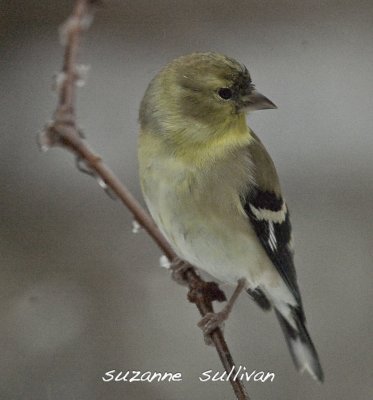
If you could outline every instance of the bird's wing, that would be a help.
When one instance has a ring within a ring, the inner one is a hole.
[[[293,260],[293,252],[291,248],[291,225],[288,210],[285,201],[274,193],[263,191],[257,188],[243,201],[243,207],[248,217],[261,244],[272,262],[299,304],[300,304],[300,296],[296,278],[296,273]]]
[[[287,206],[282,196],[277,173],[272,160],[260,140],[253,134],[254,139],[249,150],[254,166],[254,173],[255,187],[251,186],[250,191],[241,200],[242,205],[262,246],[301,308],[301,301],[293,259],[293,252],[291,246],[291,225]]]

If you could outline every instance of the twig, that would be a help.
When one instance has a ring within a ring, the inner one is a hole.
[[[77,55],[82,32],[87,29],[92,19],[92,7],[93,1],[85,0],[76,0],[72,13],[60,30],[61,38],[65,48],[64,59],[62,71],[58,76],[56,89],[59,97],[57,108],[52,121],[47,126],[39,138],[41,148],[45,151],[52,147],[59,146],[71,151],[79,160],[84,162],[88,172],[99,180],[100,185],[108,188],[116,194],[133,215],[135,219],[148,233],[171,262],[177,258],[175,253],[149,216],[126,188],[103,162],[99,156],[94,153],[84,141],[77,125],[75,113],[76,87],[79,77],[77,65]],[[225,301],[225,296],[215,283],[202,280],[190,264],[185,274],[189,289],[188,298],[191,302],[195,303],[202,317],[213,310],[212,301]],[[218,328],[211,333],[211,338],[217,350],[222,363],[227,373],[235,369],[234,362],[221,330]],[[230,382],[237,398],[241,400],[250,400],[240,380],[233,380],[234,373],[230,373]]]

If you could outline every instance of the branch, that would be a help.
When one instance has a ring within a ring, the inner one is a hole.
[[[83,139],[77,124],[75,112],[76,88],[80,78],[77,63],[77,56],[82,33],[87,30],[92,20],[94,0],[76,0],[72,13],[60,29],[61,39],[65,48],[62,72],[58,75],[56,87],[58,95],[58,104],[52,120],[39,137],[40,147],[45,151],[52,147],[59,146],[72,152],[80,163],[85,165],[85,171],[97,178],[101,186],[112,191],[132,213],[135,219],[147,232],[156,243],[171,263],[178,258],[149,215],[143,209],[129,191],[118,179],[110,169],[105,165],[100,157],[92,151]],[[225,296],[215,283],[203,281],[190,264],[185,273],[185,277],[189,288],[188,299],[195,304],[202,316],[214,311],[212,301],[225,301]],[[221,329],[216,329],[211,334],[211,339],[215,346],[226,372],[236,371],[235,365]],[[229,375],[231,385],[238,400],[250,400],[240,380],[233,380],[234,372]]]

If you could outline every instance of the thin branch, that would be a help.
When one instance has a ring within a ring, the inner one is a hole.
[[[144,210],[129,191],[103,162],[101,158],[91,150],[82,137],[77,124],[75,113],[76,85],[79,78],[77,63],[77,56],[82,32],[87,29],[92,19],[92,6],[95,1],[83,0],[76,0],[71,15],[61,27],[60,32],[65,49],[63,67],[58,79],[57,89],[59,100],[53,119],[47,126],[39,138],[41,147],[44,151],[56,146],[62,147],[73,153],[79,161],[83,161],[89,173],[97,178],[102,186],[109,188],[117,196],[133,215],[135,219],[148,233],[169,260],[171,262],[177,259],[175,252],[158,229],[149,215]],[[188,299],[195,304],[202,316],[214,311],[212,301],[225,301],[225,296],[215,283],[202,280],[190,264],[185,274],[189,289]],[[225,370],[230,377],[230,383],[238,400],[249,400],[249,396],[241,382],[233,379],[236,368],[222,331],[218,328],[211,333],[211,339],[215,346]]]

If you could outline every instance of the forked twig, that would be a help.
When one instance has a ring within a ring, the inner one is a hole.
[[[148,233],[163,252],[170,262],[176,259],[176,255],[151,218],[122,183],[118,179],[110,169],[105,165],[100,157],[92,151],[84,140],[77,125],[75,112],[76,86],[80,78],[77,63],[77,56],[82,33],[87,29],[92,20],[93,6],[94,0],[76,0],[72,13],[59,30],[64,47],[64,58],[62,71],[58,74],[56,89],[59,97],[57,107],[52,120],[39,137],[41,148],[45,151],[52,147],[59,146],[71,151],[79,161],[84,163],[87,171],[98,179],[101,186],[110,189],[132,213],[135,219]],[[202,316],[213,311],[212,301],[225,301],[225,295],[216,284],[202,280],[190,264],[185,274],[189,289],[188,298],[191,302],[195,303]],[[236,368],[223,334],[221,330],[218,328],[211,333],[211,339],[215,346],[227,374]],[[230,382],[238,400],[250,400],[241,381],[233,379],[234,373],[230,373]]]

